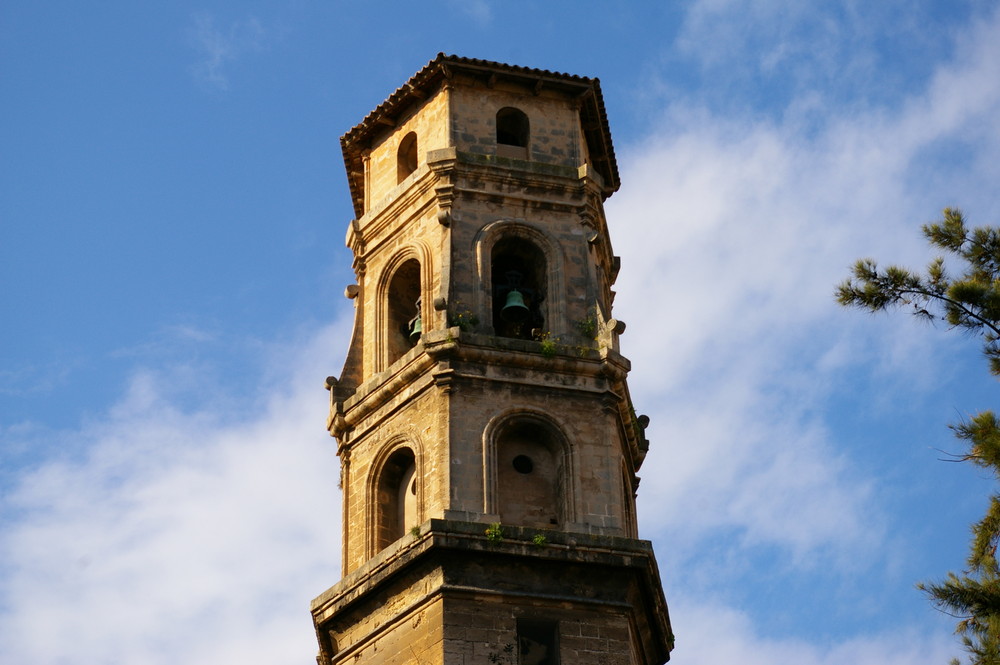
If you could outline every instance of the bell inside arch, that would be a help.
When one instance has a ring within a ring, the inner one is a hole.
[[[523,295],[520,291],[513,289],[507,295],[505,304],[501,311],[502,318],[507,321],[513,323],[520,323],[525,321],[528,317],[529,313],[529,309],[525,303]]]
[[[422,333],[422,324],[421,317],[417,316],[412,320],[410,324],[411,330],[409,336],[411,342],[416,342],[420,337]]]
[[[416,303],[417,315],[412,319],[411,319],[408,326],[409,330],[409,339],[411,343],[416,343],[420,339],[422,332],[422,320],[420,312],[421,301],[419,298]]]

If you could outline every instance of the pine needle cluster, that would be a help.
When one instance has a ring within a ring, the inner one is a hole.
[[[923,275],[894,265],[881,271],[873,259],[861,259],[854,265],[852,277],[838,286],[836,294],[839,304],[875,312],[908,306],[919,319],[941,321],[982,339],[983,351],[993,375],[1000,377],[1000,229],[989,227],[968,228],[960,210],[944,209],[942,221],[922,226],[922,230],[930,244],[964,267],[961,275],[953,277],[947,273],[945,257],[934,258]],[[962,574],[950,573],[943,582],[918,584],[937,608],[959,619],[956,629],[973,665],[1000,665],[1000,568],[995,554],[1000,537],[1000,496],[993,494],[984,518],[972,526],[972,541],[966,569]],[[1000,422],[992,411],[984,411],[952,427],[957,438],[964,442],[966,452],[957,457],[989,471],[1000,481]]]
[[[947,273],[944,257],[934,258],[924,275],[894,265],[880,271],[874,259],[860,259],[853,268],[853,276],[838,286],[836,294],[840,304],[876,312],[900,306],[910,306],[917,317],[931,321],[939,320],[982,338],[984,351],[993,374],[1000,377],[1000,229],[989,227],[967,228],[960,210],[945,208],[943,221],[922,226],[923,233],[933,247],[942,250],[966,267],[962,275],[953,278]]]

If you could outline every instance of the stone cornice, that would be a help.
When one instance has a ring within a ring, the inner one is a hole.
[[[487,199],[501,193],[510,201],[544,206],[578,215],[606,239],[607,231],[603,218],[597,223],[595,210],[600,212],[600,206],[593,203],[602,188],[599,173],[588,166],[573,167],[462,152],[450,148],[428,152],[428,163],[419,169],[398,187],[381,199],[380,203],[350,225],[345,243],[360,257],[378,248],[370,239],[383,238],[382,245],[395,235],[386,230],[392,225],[399,226],[422,214],[436,201],[441,210],[452,209],[456,197]],[[542,191],[541,196],[524,192]]]
[[[331,617],[342,615],[413,570],[431,570],[465,566],[481,560],[495,561],[497,555],[535,569],[548,565],[571,565],[600,580],[615,571],[628,572],[629,588],[619,588],[612,593],[606,588],[594,596],[515,588],[509,583],[497,588],[488,580],[477,580],[473,585],[450,582],[448,573],[429,576],[421,597],[412,603],[414,609],[444,595],[452,597],[480,597],[494,595],[503,598],[526,598],[568,606],[597,606],[633,614],[646,609],[640,623],[648,630],[646,646],[659,652],[659,662],[666,661],[673,646],[673,636],[658,567],[649,541],[621,537],[503,525],[501,538],[487,536],[483,523],[432,518],[420,526],[418,535],[406,535],[311,601],[311,613],[318,628]],[[533,539],[540,533],[546,537],[542,545]],[[642,602],[634,603],[631,594],[642,596]],[[402,610],[398,616],[408,616]]]
[[[435,385],[447,392],[456,380],[488,381],[525,384],[540,389],[603,394],[613,407],[625,415],[629,413],[625,381],[631,363],[624,357],[611,349],[582,346],[557,345],[549,351],[539,342],[463,332],[457,326],[446,330],[428,331],[417,345],[385,371],[375,375],[357,387],[353,394],[340,400],[337,391],[331,391],[331,409],[327,424],[329,431],[341,441],[340,449],[351,445],[345,434],[362,424],[369,416],[391,404],[407,388],[407,401],[411,401],[416,393]],[[462,367],[466,363],[476,366],[516,368],[531,376],[523,379],[509,376],[502,377],[463,372]],[[632,417],[622,416],[630,423]]]
[[[581,213],[594,210],[595,206],[588,196],[598,196],[603,186],[600,173],[588,165],[570,166],[458,151],[453,148],[429,151],[426,164],[442,179],[446,179],[456,190],[467,194],[491,197],[502,192],[505,198],[557,206],[562,205]],[[495,185],[493,189],[483,189],[470,186],[468,181],[474,181]],[[534,195],[523,192],[542,191],[545,195]]]

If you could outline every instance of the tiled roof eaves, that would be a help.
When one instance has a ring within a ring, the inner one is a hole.
[[[474,70],[516,78],[524,78],[526,82],[541,82],[547,85],[579,90],[584,101],[581,111],[587,124],[600,130],[585,129],[589,151],[598,158],[595,167],[602,173],[609,194],[619,189],[620,179],[599,79],[472,58],[467,58],[440,53],[373,110],[359,123],[341,137],[341,144],[357,215],[363,214],[363,166],[357,142],[381,124],[381,119],[390,117],[406,106],[432,92],[431,88],[443,78],[450,78],[449,66],[467,71]]]

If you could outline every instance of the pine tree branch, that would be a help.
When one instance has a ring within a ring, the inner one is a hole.
[[[905,305],[911,306],[918,317],[933,321],[939,320],[983,337],[983,350],[993,374],[1000,377],[1000,229],[989,227],[967,229],[960,210],[948,208],[941,223],[923,225],[923,233],[932,245],[965,262],[966,269],[959,278],[948,277],[943,258],[937,258],[928,265],[925,277],[894,265],[880,271],[873,259],[862,259],[855,263],[852,276],[837,287],[837,298],[841,305],[877,312]],[[937,610],[957,620],[956,631],[960,635],[971,665],[1000,665],[1000,568],[997,561],[997,549],[1000,542],[1000,495],[994,495],[984,516],[972,526],[972,540],[967,561],[969,568],[962,576],[951,572],[942,583],[917,585],[930,599]],[[960,455],[947,454],[951,461],[968,461],[1000,477],[1000,423],[992,411],[984,411],[951,427],[956,436],[968,445],[968,451]]]

